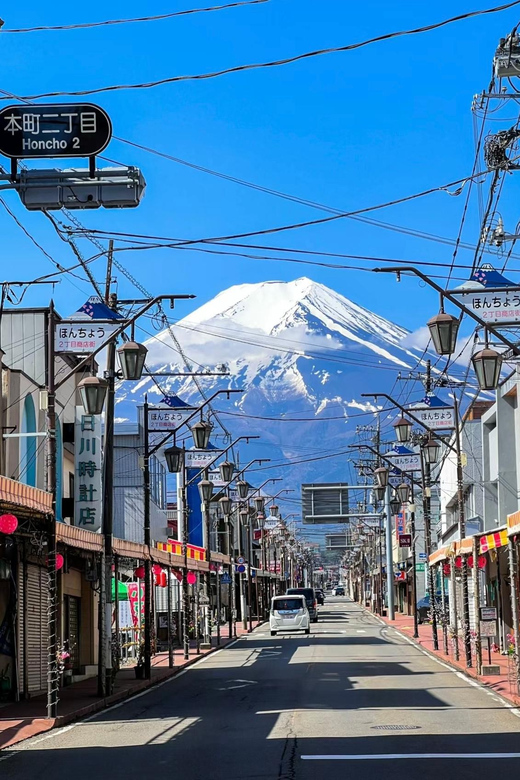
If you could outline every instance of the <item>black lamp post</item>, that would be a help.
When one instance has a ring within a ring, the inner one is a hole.
[[[208,446],[212,427],[210,423],[206,421],[200,421],[191,426],[191,431],[194,443],[196,449],[206,449]]]
[[[390,506],[392,515],[397,515],[399,512],[401,508],[401,502],[398,496],[395,496],[391,498],[390,502]]]
[[[397,493],[401,504],[407,503],[409,501],[410,493],[410,488],[408,484],[402,482],[397,488]]]
[[[423,446],[424,455],[426,463],[430,465],[434,465],[438,462],[440,451],[440,446],[439,442],[430,435],[426,442]]]
[[[403,416],[401,416],[393,425],[396,435],[397,441],[400,443],[405,443],[409,441],[411,434],[412,427],[412,423]]]
[[[232,507],[232,503],[231,499],[227,496],[222,496],[218,502],[226,521],[229,521],[229,517],[231,514]]]
[[[83,406],[87,415],[99,415],[102,413],[104,404],[108,389],[108,382],[98,377],[86,377],[78,383],[78,388]]]
[[[248,498],[249,492],[249,484],[244,480],[237,480],[236,486],[238,491],[238,495],[240,500],[244,500]]]
[[[274,504],[270,506],[270,512],[271,516],[278,518],[279,516],[279,506]]]
[[[199,493],[201,500],[204,505],[208,505],[210,503],[213,493],[213,483],[208,480],[201,480],[198,485]]]
[[[386,488],[378,485],[375,485],[373,489],[374,494],[377,501],[383,501],[385,497],[386,492]]]
[[[225,461],[220,464],[219,468],[221,480],[226,484],[232,481],[235,467],[234,463],[229,461]]]
[[[119,361],[124,380],[137,380],[141,379],[146,357],[148,350],[143,344],[139,344],[133,341],[129,341],[122,345],[117,351]]]
[[[164,450],[164,454],[168,470],[171,473],[177,473],[181,471],[183,463],[183,450],[176,446],[172,446]]]
[[[384,467],[378,467],[374,472],[374,476],[376,480],[378,487],[385,488],[387,487],[389,478],[389,472],[388,468]]]
[[[454,353],[456,348],[456,344],[460,320],[453,316],[442,311],[430,319],[427,323],[432,341],[437,354],[442,355],[450,355]]]
[[[487,347],[472,356],[472,363],[481,390],[495,390],[499,383],[502,365],[502,355],[491,348]]]
[[[255,497],[254,501],[255,507],[256,512],[260,514],[264,512],[265,506],[265,498],[262,496],[257,496],[259,497]]]

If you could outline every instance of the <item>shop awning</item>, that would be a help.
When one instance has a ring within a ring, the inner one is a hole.
[[[16,508],[29,510],[47,515],[52,513],[52,494],[42,490],[8,478],[4,476],[0,476],[0,503],[4,505],[4,508],[9,508],[13,510],[16,515]]]
[[[100,552],[103,548],[104,536],[85,529],[63,523],[57,523],[56,528],[57,542],[80,549]]]
[[[520,510],[508,515],[507,516],[506,524],[508,536],[512,536],[520,533]]]
[[[452,545],[447,545],[447,546],[440,548],[430,555],[428,560],[430,565],[433,565],[439,563],[444,560],[448,557],[448,551]]]
[[[508,544],[508,528],[480,537],[480,547],[479,549],[480,553],[485,553],[491,550],[500,548]]]
[[[128,600],[129,596],[128,595],[128,587],[124,582],[120,581],[118,583],[118,600]],[[116,579],[112,578],[112,600],[116,599],[115,598],[115,580]]]

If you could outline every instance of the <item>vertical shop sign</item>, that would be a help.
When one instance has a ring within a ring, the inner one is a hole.
[[[76,410],[75,429],[75,471],[74,488],[75,510],[74,517],[76,526],[96,532],[101,531],[102,511],[102,482],[101,459],[101,417],[85,414],[82,406],[77,406]]]

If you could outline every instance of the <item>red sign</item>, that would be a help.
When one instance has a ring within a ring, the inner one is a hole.
[[[399,539],[400,535],[404,534],[406,529],[405,528],[405,517],[404,512],[401,512],[396,515],[396,538]]]
[[[128,595],[131,609],[132,619],[134,627],[139,627],[142,625],[144,617],[144,582],[138,583],[128,583]],[[138,592],[138,588],[140,585],[140,595]],[[140,609],[139,611],[138,604],[140,600]],[[139,620],[139,613],[140,611],[141,620]]]
[[[411,534],[400,534],[398,538],[399,546],[401,548],[407,548],[411,547],[412,543],[412,539]]]
[[[406,581],[406,572],[402,571],[400,571],[394,573],[394,577],[395,581]]]

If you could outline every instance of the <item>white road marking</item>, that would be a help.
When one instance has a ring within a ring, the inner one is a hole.
[[[305,760],[378,760],[382,761],[391,760],[407,760],[411,759],[415,760],[422,759],[430,760],[447,759],[469,759],[473,760],[482,759],[516,759],[520,758],[520,753],[425,753],[423,754],[370,754],[348,755],[302,755],[300,759]]]
[[[356,633],[366,633],[366,630],[356,630]]]

